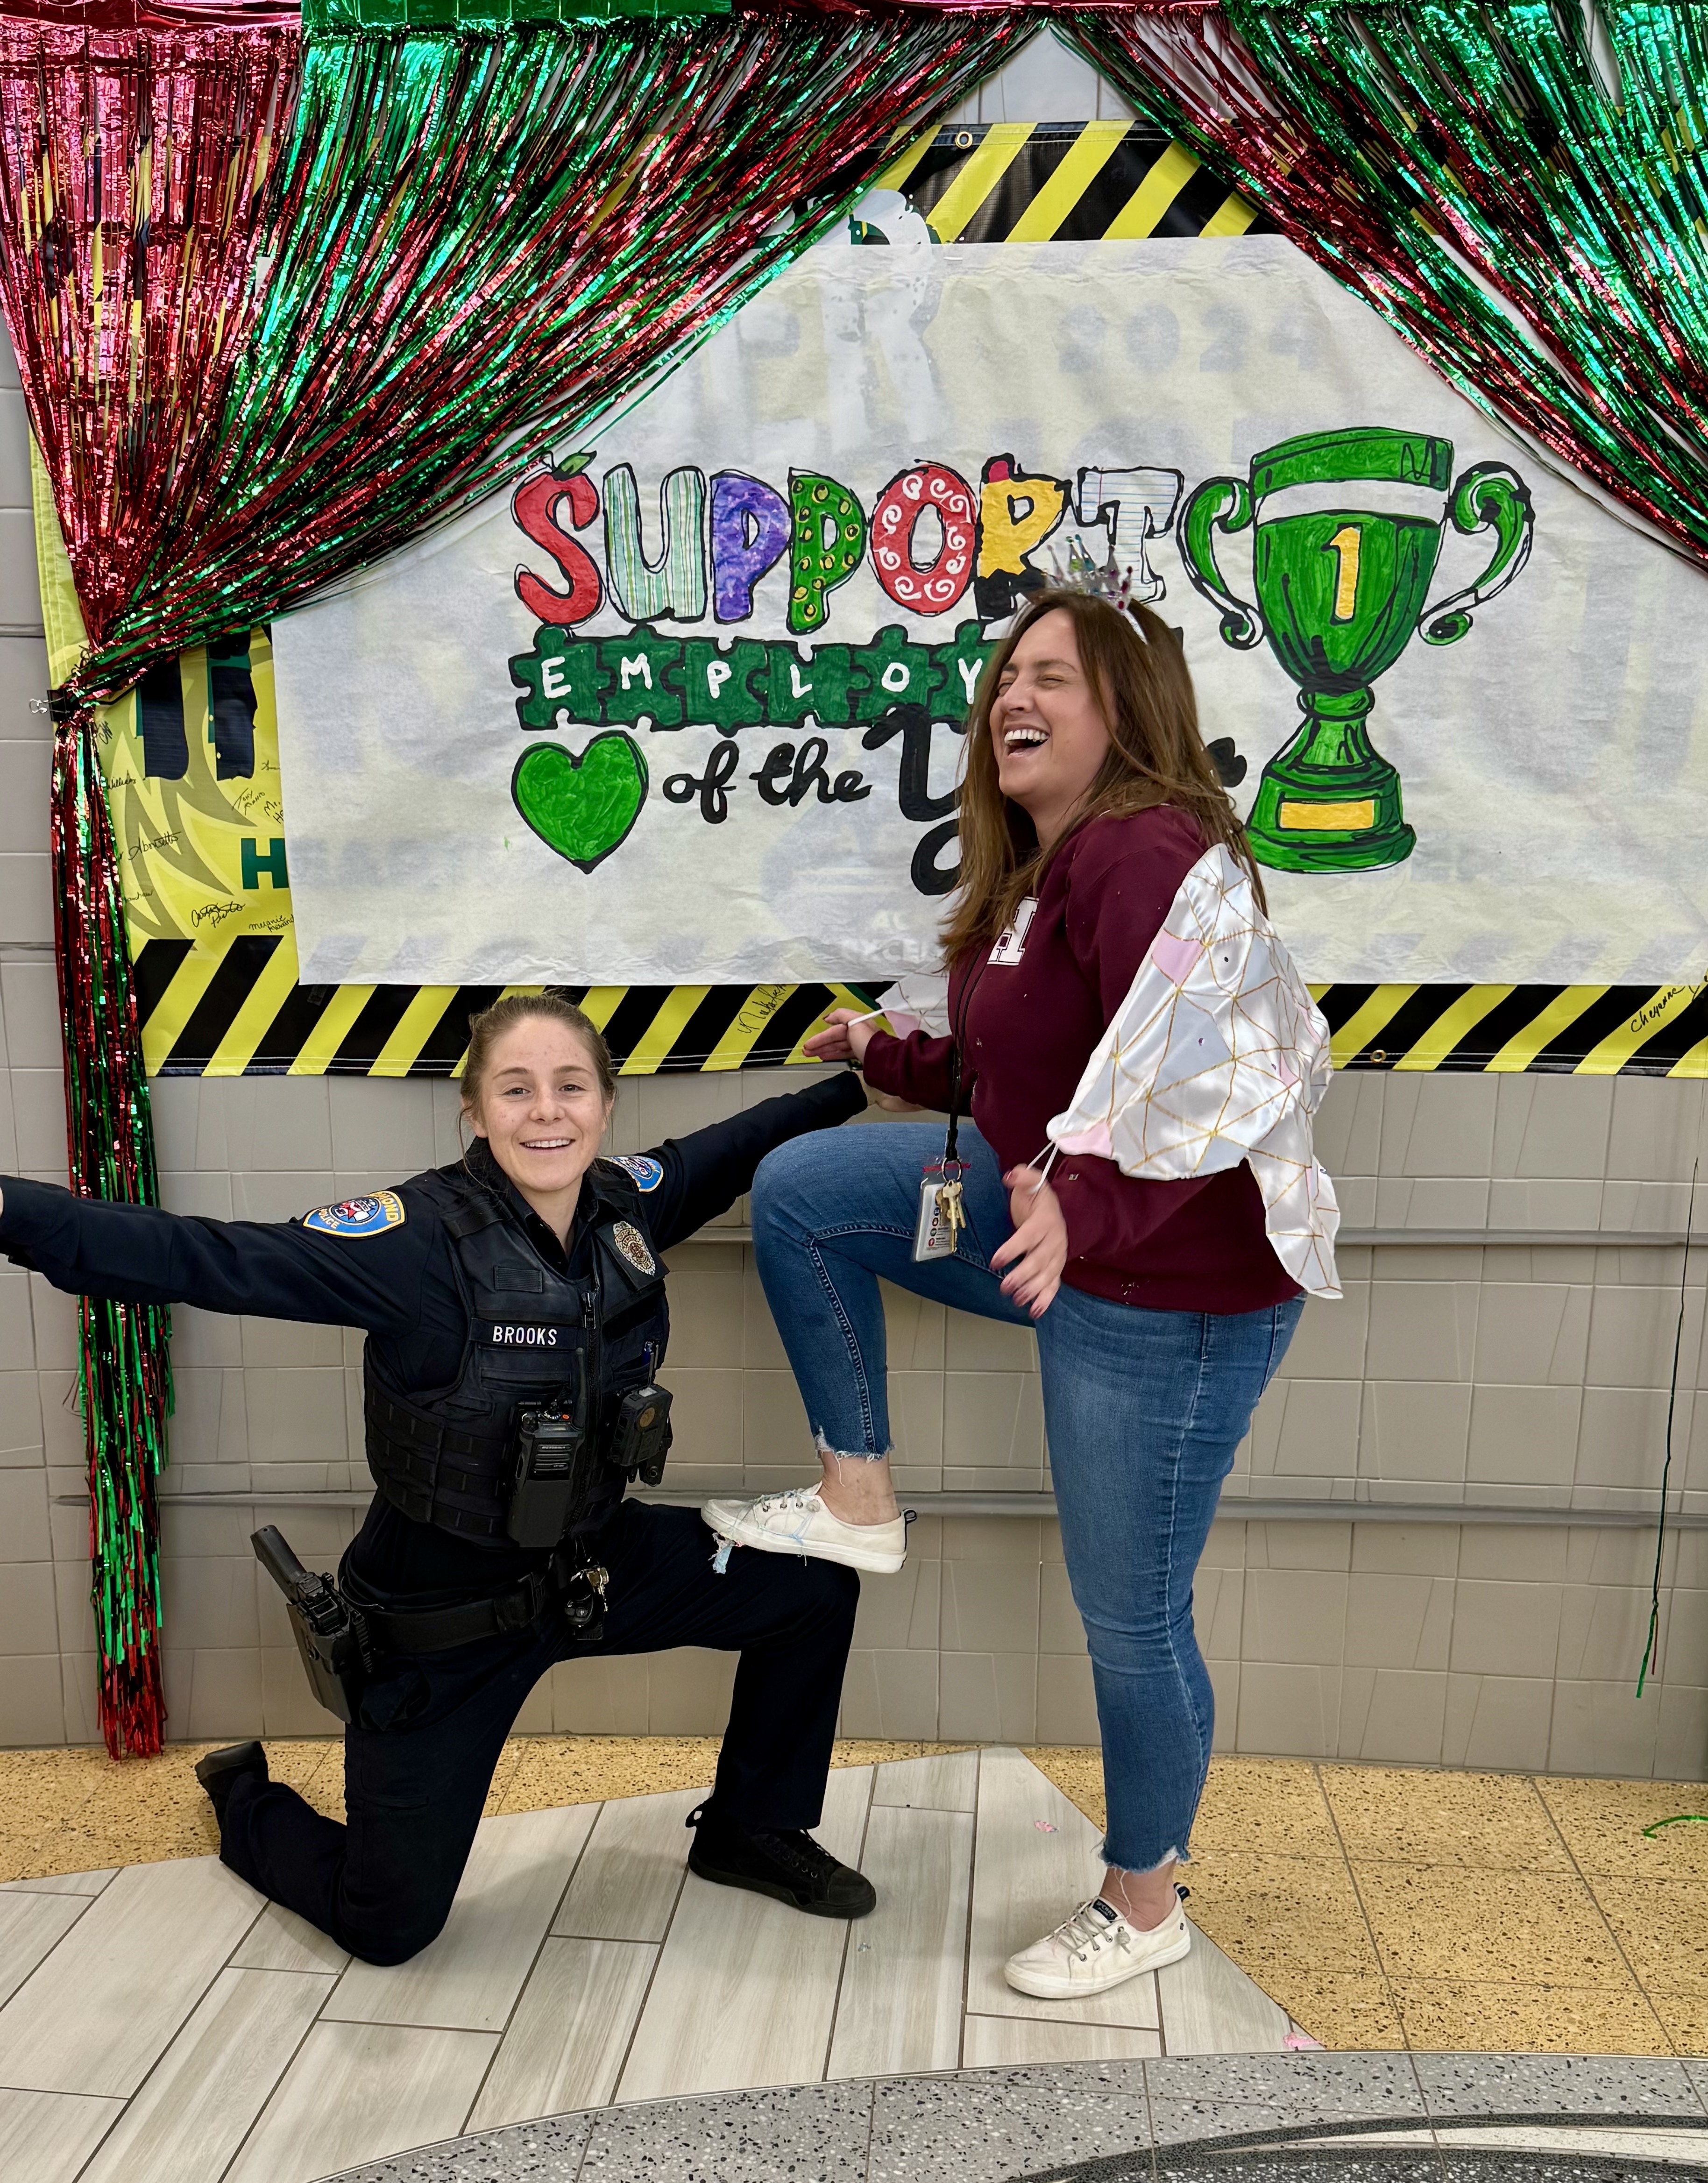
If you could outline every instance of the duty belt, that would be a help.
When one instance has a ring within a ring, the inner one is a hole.
[[[434,1609],[398,1610],[349,1603],[353,1619],[359,1619],[375,1654],[414,1655],[451,1650],[495,1635],[520,1633],[544,1621],[557,1609],[588,1641],[598,1641],[605,1607],[609,1573],[601,1566],[561,1567],[566,1558],[558,1557],[548,1570],[531,1573],[516,1586],[493,1597]]]

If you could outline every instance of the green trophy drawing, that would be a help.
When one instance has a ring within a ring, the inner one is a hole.
[[[1448,439],[1370,426],[1299,436],[1254,456],[1249,480],[1221,476],[1202,483],[1189,498],[1178,527],[1182,555],[1191,583],[1221,611],[1221,636],[1230,647],[1245,650],[1264,639],[1299,691],[1301,725],[1265,768],[1247,824],[1255,857],[1271,868],[1310,873],[1389,866],[1410,856],[1416,837],[1403,817],[1399,775],[1372,747],[1367,727],[1375,681],[1399,659],[1416,629],[1430,645],[1455,643],[1472,629],[1473,610],[1496,597],[1522,569],[1532,543],[1533,510],[1525,483],[1504,464],[1474,465],[1450,487],[1455,450]],[[1494,530],[1494,550],[1477,582],[1427,608],[1447,520],[1462,535]],[[1215,558],[1215,532],[1237,533],[1252,525],[1255,608],[1229,592]],[[1394,513],[1325,503],[1324,486],[1379,484],[1378,508],[1399,499],[1399,487],[1427,508],[1434,495],[1448,496],[1439,513]],[[1270,497],[1310,487],[1296,512],[1267,512]]]

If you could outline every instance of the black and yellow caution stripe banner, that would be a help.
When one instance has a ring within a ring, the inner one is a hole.
[[[291,939],[248,936],[211,958],[184,941],[150,940],[135,958],[147,1065],[153,1075],[286,1074],[395,1077],[453,1075],[460,1071],[470,1014],[508,992],[540,990],[524,986],[304,986],[298,983]],[[1312,987],[1331,1027],[1337,1069],[1700,1076],[1708,1075],[1708,986],[1368,985],[1345,983]],[[564,986],[603,1029],[621,1074],[701,1073],[802,1062],[802,1046],[833,1006],[867,1008],[882,997],[882,986],[775,984],[750,986]]]
[[[506,994],[538,992],[538,986],[431,986],[299,984],[292,938],[254,936],[236,938],[216,957],[198,952],[189,941],[149,940],[133,958],[147,1066],[151,1075],[331,1075],[378,1077],[452,1076],[460,1073],[471,1015]],[[578,1003],[603,1030],[621,1075],[713,1072],[803,1062],[802,1047],[832,1007],[871,1008],[877,993],[854,986],[777,984],[744,986],[564,986],[553,988]]]
[[[108,713],[103,759],[114,812],[147,1066],[151,1075],[451,1076],[460,1072],[470,1014],[512,988],[299,984],[278,777],[270,653],[264,630],[159,667]],[[896,158],[877,186],[902,192],[943,242],[1043,242],[1244,234],[1263,225],[1184,147],[1143,124],[1100,122],[948,126],[925,134]],[[1333,1063],[1339,1069],[1708,1075],[1708,986],[1340,985],[1313,988],[1333,1033]],[[696,1073],[793,1064],[829,1007],[871,1008],[882,987],[778,984],[743,986],[562,987],[601,1025],[622,1074]],[[45,601],[51,650],[57,622],[74,662],[81,630],[42,479],[36,507]]]

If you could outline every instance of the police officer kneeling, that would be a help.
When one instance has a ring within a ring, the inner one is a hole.
[[[859,1112],[865,1095],[851,1073],[769,1102],[636,1158],[597,1158],[615,1090],[604,1042],[580,1010],[551,997],[503,999],[472,1023],[462,1097],[475,1140],[464,1161],[285,1224],[226,1223],[80,1199],[58,1188],[7,1180],[0,1208],[0,1250],[67,1291],[364,1328],[366,1447],[378,1491],[333,1583],[303,1570],[276,1532],[258,1534],[258,1552],[282,1586],[316,1693],[346,1720],[346,1825],[326,1819],[270,1774],[259,1742],[210,1753],[196,1769],[218,1814],[225,1863],[368,1962],[398,1964],[431,1942],[446,1920],[504,1740],[530,1691],[557,1660],[698,1645],[741,1653],[714,1790],[694,1818],[689,1868],[710,1880],[755,1890],[821,1916],[859,1917],[874,1907],[871,1886],[815,1843],[859,1580],[826,1561],[737,1553],[721,1573],[698,1513],[623,1499],[630,1478],[656,1480],[668,1441],[668,1394],[655,1383],[668,1337],[661,1252],[732,1204],[771,1147]]]

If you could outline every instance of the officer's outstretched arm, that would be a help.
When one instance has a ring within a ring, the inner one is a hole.
[[[211,1310],[398,1331],[417,1323],[430,1225],[400,1220],[389,1232],[353,1241],[291,1224],[234,1222],[175,1216],[160,1209],[78,1197],[63,1188],[15,1178],[0,1178],[0,1253],[69,1292],[142,1303],[187,1303]]]
[[[648,1191],[645,1200],[648,1228],[659,1248],[666,1248],[729,1208],[750,1186],[759,1161],[775,1147],[808,1132],[835,1125],[863,1112],[868,1101],[859,1077],[847,1069],[798,1092],[765,1101],[729,1119],[655,1148],[651,1157],[662,1169],[654,1195]]]

